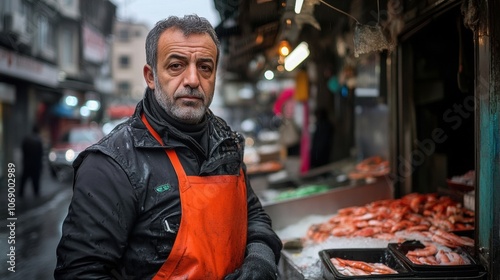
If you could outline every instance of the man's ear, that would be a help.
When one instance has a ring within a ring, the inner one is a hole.
[[[149,88],[154,90],[155,88],[154,76],[153,71],[150,65],[146,64],[145,64],[143,68],[143,74],[146,82]]]

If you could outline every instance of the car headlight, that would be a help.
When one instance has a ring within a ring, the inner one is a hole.
[[[49,157],[49,161],[53,162],[54,161],[57,159],[57,156],[55,152],[54,151],[50,151],[52,152],[49,152],[48,159]]]
[[[65,154],[65,157],[66,161],[71,162],[75,159],[76,155],[75,151],[72,149],[68,149]]]

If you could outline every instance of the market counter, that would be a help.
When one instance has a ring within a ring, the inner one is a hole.
[[[360,206],[374,201],[393,198],[393,194],[392,187],[386,179],[381,178],[369,183],[365,181],[353,181],[351,185],[337,187],[322,193],[299,198],[265,204],[263,206],[265,210],[269,215],[273,222],[273,229],[279,230],[296,223],[302,219],[311,215],[332,215],[342,208],[353,206]]]

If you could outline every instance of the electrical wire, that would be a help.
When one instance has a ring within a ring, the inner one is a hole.
[[[319,0],[319,2],[320,2],[332,9],[347,16],[351,18],[355,21],[356,21],[356,23],[360,24],[360,23],[356,18],[349,14],[337,8],[322,0]]]
[[[351,18],[358,24],[360,24],[360,22],[354,17],[346,12],[343,11],[337,8],[322,0],[319,0],[319,2],[320,2],[332,9],[347,16]],[[378,15],[377,22],[380,23],[380,5],[379,0],[377,0],[377,13]]]

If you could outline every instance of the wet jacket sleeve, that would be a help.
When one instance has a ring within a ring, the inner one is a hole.
[[[282,247],[282,243],[280,239],[272,228],[272,222],[268,214],[264,210],[257,196],[254,192],[247,176],[246,180],[247,184],[248,218],[248,222],[247,245],[254,243],[261,243],[269,247],[273,251],[276,265],[279,261]]]
[[[83,161],[75,177],[74,192],[67,216],[63,224],[61,240],[57,248],[57,264],[54,275],[55,279],[117,279],[121,274],[117,267],[127,245],[127,237],[136,216],[136,196],[123,170],[112,160],[102,154],[96,153],[91,153]]]

